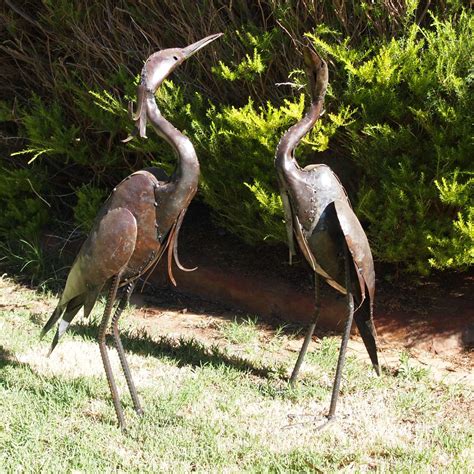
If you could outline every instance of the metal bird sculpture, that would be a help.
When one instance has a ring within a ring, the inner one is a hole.
[[[171,269],[173,257],[179,268],[186,270],[179,262],[177,250],[178,235],[186,211],[197,190],[199,174],[199,163],[193,146],[187,138],[162,116],[156,104],[154,94],[165,78],[185,60],[219,37],[220,33],[207,37],[184,48],[165,49],[151,55],[143,66],[137,97],[138,109],[132,116],[136,123],[136,131],[125,142],[138,133],[142,137],[146,137],[146,124],[148,119],[155,131],[173,147],[178,157],[177,167],[171,178],[166,178],[162,170],[155,168],[149,168],[133,173],[122,181],[113,191],[98,213],[91,232],[81,248],[70,270],[64,290],[56,308],[42,330],[42,337],[59,321],[51,347],[51,353],[77,313],[83,306],[85,318],[89,315],[102,289],[106,288],[108,292],[105,310],[99,328],[98,343],[120,428],[125,429],[124,416],[106,348],[106,332],[110,325],[135,410],[139,414],[143,413],[119,335],[118,322],[122,312],[128,302],[138,278],[154,267],[167,250],[168,272],[171,281],[176,284]],[[112,311],[118,292],[123,286],[123,293],[113,315]]]
[[[326,62],[309,46],[304,46],[303,55],[312,99],[310,107],[303,119],[291,127],[281,138],[276,151],[275,163],[284,211],[290,258],[295,254],[294,236],[301,251],[314,272],[315,284],[315,315],[310,325],[289,382],[294,384],[315,328],[320,312],[319,277],[323,278],[327,283],[347,297],[347,318],[342,339],[327,422],[323,426],[334,418],[347,345],[353,320],[355,321],[376,372],[380,376],[380,368],[377,355],[376,336],[372,318],[375,283],[373,260],[368,240],[360,223],[352,209],[344,188],[332,170],[324,164],[315,164],[302,168],[297,163],[294,152],[300,141],[312,128],[321,115],[328,82],[328,68]]]

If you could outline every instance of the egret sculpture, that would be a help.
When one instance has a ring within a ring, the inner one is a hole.
[[[99,348],[120,428],[125,429],[124,416],[106,348],[106,333],[110,323],[115,344],[136,412],[143,413],[119,335],[118,322],[124,308],[127,304],[138,278],[154,267],[167,249],[168,273],[171,281],[175,284],[171,268],[173,258],[180,269],[187,270],[180,264],[177,251],[178,234],[186,211],[197,190],[199,174],[199,163],[193,146],[189,140],[162,116],[156,104],[154,94],[166,77],[185,60],[219,37],[220,33],[207,37],[184,48],[165,49],[150,55],[143,68],[137,94],[137,111],[132,116],[136,124],[135,130],[127,141],[137,134],[146,138],[146,124],[148,119],[157,133],[173,147],[178,157],[177,167],[171,178],[166,178],[162,170],[155,168],[149,168],[133,173],[122,181],[113,191],[98,213],[91,232],[81,248],[70,270],[64,290],[56,308],[42,330],[42,336],[59,322],[51,347],[51,353],[77,313],[83,306],[85,318],[89,315],[102,289],[108,288],[107,300],[98,335]],[[121,287],[125,288],[111,320],[114,302]]]
[[[291,127],[281,138],[276,151],[275,163],[284,211],[290,258],[295,254],[294,236],[301,251],[314,272],[315,284],[315,312],[289,382],[294,384],[318,320],[320,311],[319,276],[337,290],[346,295],[348,312],[338,359],[328,418],[328,423],[334,417],[338,398],[346,350],[353,320],[354,318],[376,373],[380,375],[375,332],[372,319],[375,279],[372,255],[366,235],[351,206],[345,190],[337,177],[329,167],[323,164],[315,164],[302,168],[297,163],[294,152],[300,141],[312,128],[321,115],[328,82],[328,68],[326,62],[309,46],[304,46],[303,55],[312,99],[310,107],[303,119]]]

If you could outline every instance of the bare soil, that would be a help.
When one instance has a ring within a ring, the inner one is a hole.
[[[312,274],[303,258],[299,256],[291,267],[288,263],[288,249],[283,245],[249,246],[214,225],[198,202],[191,206],[180,234],[180,254],[182,263],[190,267],[199,266],[195,272],[185,273],[175,268],[174,272],[178,284],[175,291],[217,303],[222,306],[240,310],[263,317],[267,320],[306,324],[312,317],[314,304]],[[397,270],[376,263],[376,295],[374,319],[381,339],[391,344],[412,349],[422,349],[434,354],[457,354],[474,349],[474,272],[446,272],[423,279],[410,279],[405,275],[397,277]],[[322,284],[322,312],[319,324],[324,329],[339,331],[342,326],[345,312],[345,298],[327,285]],[[150,280],[157,288],[170,288],[165,269],[161,265]]]
[[[181,294],[169,289],[162,289],[142,294],[137,293],[132,298],[132,302],[136,307],[133,318],[135,327],[143,329],[152,336],[165,336],[173,338],[194,338],[208,345],[224,346],[228,343],[223,338],[220,328],[227,322],[246,318],[246,313],[223,307],[193,296]],[[415,364],[428,369],[435,380],[443,380],[449,383],[466,383],[474,387],[474,351],[451,351],[435,353],[423,347],[408,347],[402,342],[393,337],[387,338],[381,336],[379,340],[379,345],[381,362],[386,370],[396,371],[400,365],[400,353],[406,351]],[[284,326],[285,340],[278,353],[272,352],[272,358],[288,359],[289,355],[296,360],[304,336],[305,326],[290,324]],[[276,327],[280,326],[282,321],[268,319],[259,319],[258,327],[260,334],[258,344],[262,345],[269,344],[274,336]],[[354,355],[370,363],[364,346],[360,337],[354,332],[349,343],[349,352]],[[317,330],[308,351],[317,350],[319,340],[328,335],[334,335],[333,331]]]
[[[178,284],[175,289],[169,282],[162,262],[148,280],[143,294],[137,289],[131,301],[138,307],[135,313],[136,324],[151,333],[173,337],[192,337],[210,344],[223,344],[219,328],[222,322],[249,315],[258,317],[263,336],[259,341],[264,345],[266,336],[270,341],[275,328],[285,324],[289,335],[288,342],[281,350],[298,354],[306,324],[311,319],[314,304],[312,276],[309,268],[301,257],[291,266],[287,265],[288,251],[284,245],[249,246],[214,224],[201,204],[196,202],[191,205],[180,233],[179,246],[180,260],[187,267],[199,266],[197,271],[189,273],[182,272],[175,267],[173,271]],[[474,272],[435,274],[426,279],[410,280],[405,276],[396,277],[396,269],[382,266],[376,263],[376,298],[374,319],[378,332],[382,363],[395,369],[402,351],[407,351],[423,366],[429,367],[435,377],[472,383],[474,374]],[[322,317],[314,339],[339,331],[344,319],[344,298],[327,285],[322,284]],[[350,351],[368,360],[365,349],[355,331],[350,342]],[[68,250],[72,256],[78,250],[76,245]]]

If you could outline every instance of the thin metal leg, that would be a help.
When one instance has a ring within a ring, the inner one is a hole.
[[[128,364],[120,337],[118,327],[118,321],[125,307],[128,303],[134,288],[134,283],[129,283],[112,319],[112,323],[111,324],[114,341],[125,377],[130,393],[133,402],[134,408],[138,415],[142,415],[143,413],[135,385],[133,381],[130,369]]]
[[[113,306],[115,300],[120,279],[120,275],[116,275],[112,279],[110,288],[104,313],[99,329],[98,341],[101,355],[107,379],[111,393],[114,406],[120,427],[125,431],[125,422],[117,388],[112,372],[111,366],[106,347],[106,332],[108,327]]]
[[[333,419],[340,390],[340,384],[342,376],[342,371],[345,359],[345,355],[352,325],[354,313],[354,301],[352,292],[350,272],[351,257],[345,244],[344,260],[345,258],[345,279],[347,294],[347,306],[348,314],[340,349],[332,395],[329,411],[327,417],[330,422]]]
[[[315,310],[313,322],[309,326],[301,349],[296,363],[290,378],[290,384],[293,388],[294,385],[307,350],[312,337],[319,318],[320,312],[320,297],[319,278],[316,272],[314,274]]]

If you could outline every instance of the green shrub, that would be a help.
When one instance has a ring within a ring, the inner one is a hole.
[[[455,171],[449,180],[444,177],[439,181],[435,180],[435,184],[439,192],[439,199],[446,205],[448,209],[458,210],[456,216],[451,222],[451,226],[445,236],[433,234],[427,236],[430,244],[429,249],[433,256],[430,260],[430,264],[437,269],[458,268],[463,269],[473,265],[474,261],[474,179],[470,178],[462,184],[458,177],[459,173]]]
[[[156,165],[170,172],[176,162],[171,148],[161,139],[136,140],[124,145],[120,141],[131,129],[126,102],[134,97],[138,71],[151,50],[180,44],[220,30],[227,34],[176,71],[176,83],[166,82],[156,97],[164,116],[188,135],[196,147],[202,166],[201,196],[218,222],[249,242],[285,240],[273,161],[276,145],[285,129],[300,118],[306,104],[303,94],[274,84],[292,81],[298,86],[306,82],[295,47],[305,32],[331,61],[330,87],[326,103],[327,112],[297,150],[302,165],[321,159],[315,152],[326,151],[325,159],[337,169],[350,170],[347,185],[358,213],[366,227],[377,258],[423,274],[431,267],[465,269],[473,260],[472,166],[470,161],[472,128],[472,19],[462,10],[468,3],[458,0],[447,2],[340,2],[335,0],[292,2],[268,0],[218,5],[214,2],[124,2],[118,7],[86,0],[72,9],[69,1],[40,3],[21,0],[14,9],[0,7],[0,19],[6,26],[0,47],[0,79],[4,85],[0,94],[0,138],[7,137],[4,167],[8,171],[0,177],[0,199],[11,200],[8,237],[27,239],[48,221],[74,219],[86,231],[103,196],[126,175],[145,166]],[[39,196],[45,191],[52,206],[50,210],[31,189],[18,196],[28,210],[19,213],[17,194],[11,190],[11,173],[21,175],[27,166],[34,166],[30,180]],[[24,13],[35,9],[33,21]]]
[[[314,42],[340,64],[339,73],[333,83],[338,90],[339,103],[358,107],[354,122],[346,129],[350,137],[349,147],[358,169],[361,181],[356,202],[358,213],[369,222],[369,235],[377,257],[381,260],[399,264],[417,273],[428,273],[430,265],[440,268],[465,268],[473,263],[472,207],[473,203],[472,182],[472,112],[473,108],[471,56],[474,46],[472,17],[463,12],[459,18],[443,21],[433,20],[433,29],[423,29],[414,24],[409,27],[405,36],[385,42],[365,53],[355,55],[348,51],[344,42],[335,45],[312,35]]]
[[[202,192],[205,202],[213,209],[217,221],[248,242],[253,243],[261,241],[285,241],[282,206],[277,184],[274,163],[275,149],[284,131],[301,118],[305,107],[304,95],[300,94],[293,101],[285,100],[283,106],[277,107],[268,102],[265,106],[256,107],[252,101],[240,108],[225,106],[218,108],[212,107],[207,111],[208,124],[194,140],[199,146],[199,153],[202,165]],[[344,109],[338,114],[329,114],[326,120],[319,123],[298,149],[298,156],[301,163],[308,162],[314,150],[323,151],[327,148],[330,139],[339,128],[350,122],[350,109]]]
[[[81,142],[80,135],[80,128],[76,125],[70,125],[65,119],[64,110],[58,100],[48,105],[44,100],[39,97],[34,95],[31,99],[28,109],[22,112],[22,124],[29,139],[28,147],[20,151],[13,153],[12,156],[27,155],[29,159],[27,164],[30,164],[42,155],[46,154],[52,157],[61,159],[65,163],[71,161],[75,161],[79,163],[86,163],[88,159],[87,152],[88,147],[87,143]]]
[[[0,214],[0,239],[5,240],[10,239],[16,241],[21,238],[27,240],[32,240],[37,238],[48,219],[48,206],[44,198],[41,196],[46,187],[45,179],[41,171],[37,167],[30,169],[1,169],[0,172],[2,176],[0,180],[0,206],[2,210]]]
[[[95,187],[90,184],[86,184],[77,189],[76,188],[77,203],[74,209],[74,218],[76,223],[84,233],[88,233],[92,226],[99,209],[104,202],[107,194],[104,190]]]
[[[14,269],[20,272],[22,278],[27,277],[36,282],[42,280],[45,275],[45,262],[39,242],[42,231],[48,220],[49,207],[42,194],[46,188],[46,184],[43,173],[35,166],[33,169],[1,169],[0,190],[0,207],[2,211],[0,215],[0,265],[1,271]]]

